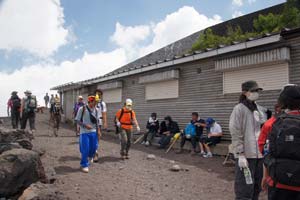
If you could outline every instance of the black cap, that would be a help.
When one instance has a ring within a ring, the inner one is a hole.
[[[13,95],[15,95],[19,92],[15,91],[14,91],[10,94]]]
[[[289,85],[285,87],[284,88],[280,94],[278,101],[280,105],[282,105],[283,108],[294,109],[299,109],[300,107],[300,86],[294,85]]]
[[[151,113],[151,117],[155,117],[156,119],[157,115],[156,113],[155,113]]]
[[[250,80],[251,81],[247,81],[243,83],[242,82],[241,88],[242,86],[242,91],[259,91],[263,90],[263,89],[259,87],[256,81]]]

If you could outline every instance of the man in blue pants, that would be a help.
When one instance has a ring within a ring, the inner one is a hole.
[[[78,111],[75,119],[77,123],[80,127],[80,138],[79,140],[81,156],[81,160],[80,164],[81,166],[81,170],[86,173],[88,173],[90,164],[89,161],[93,163],[93,158],[95,155],[96,151],[98,147],[98,139],[97,134],[101,135],[100,129],[98,125],[98,116],[99,114],[95,106],[96,105],[95,100],[95,96],[93,95],[89,95],[88,98],[88,104],[81,107],[80,107]]]

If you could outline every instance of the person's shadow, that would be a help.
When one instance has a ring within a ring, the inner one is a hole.
[[[122,158],[118,157],[108,156],[102,156],[104,157],[99,157],[99,159],[97,163],[102,164],[106,162],[109,162],[107,163],[112,162],[118,162],[122,161]]]

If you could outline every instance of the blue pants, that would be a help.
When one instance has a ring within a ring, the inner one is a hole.
[[[90,132],[92,133],[88,133],[80,134],[80,138],[79,140],[81,156],[81,161],[80,163],[81,167],[88,167],[89,165],[88,158],[93,158],[98,147],[98,142],[97,133],[95,132]]]

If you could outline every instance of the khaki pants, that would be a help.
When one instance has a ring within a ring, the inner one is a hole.
[[[131,145],[132,137],[132,129],[124,129],[122,128],[120,133],[119,136],[120,141],[121,145],[121,149],[120,153],[123,157],[123,155],[127,155],[129,151]]]

